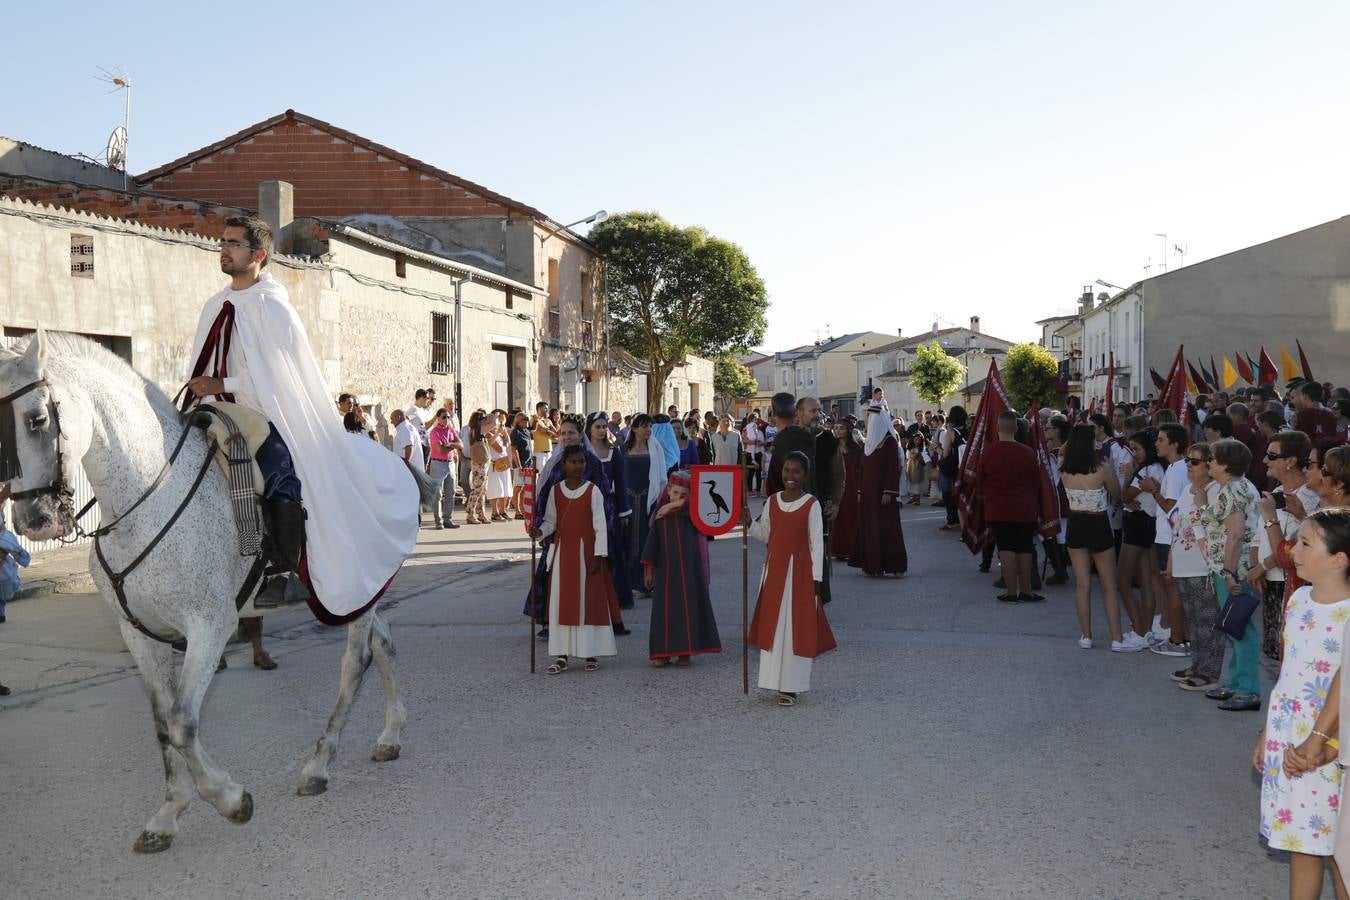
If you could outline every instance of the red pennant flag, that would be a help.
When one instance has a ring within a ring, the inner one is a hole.
[[[1114,393],[1113,389],[1114,381],[1114,354],[1112,350],[1109,355],[1109,365],[1106,386],[1104,408],[1104,414],[1110,416],[1114,405]]]
[[[1246,355],[1243,352],[1239,351],[1234,354],[1240,376],[1249,384],[1255,384],[1256,380],[1253,370],[1247,359]]]
[[[1208,386],[1207,380],[1195,368],[1193,364],[1187,362],[1186,366],[1189,371],[1190,376],[1198,391],[1208,391]]]
[[[983,394],[968,433],[966,446],[956,482],[957,501],[962,513],[962,539],[973,553],[980,552],[992,538],[992,529],[984,517],[982,500],[978,491],[977,476],[981,459],[987,446],[997,440],[997,421],[1000,414],[1013,408],[995,361],[991,360]],[[1059,527],[1057,497],[1052,489],[1047,454],[1042,465],[1038,495],[1038,528],[1045,534],[1053,534]],[[1038,459],[1045,448],[1043,438],[1032,443],[1033,450],[1039,447]],[[1033,427],[1039,435],[1037,412],[1033,409],[1030,413]]]
[[[1208,373],[1212,388],[1216,392],[1221,389],[1221,370],[1217,367],[1213,355],[1211,355],[1210,366]]]
[[[1189,412],[1186,399],[1186,376],[1184,357],[1184,345],[1179,347],[1168,375],[1167,380],[1159,395],[1159,407],[1171,409],[1176,415],[1179,423],[1184,426],[1189,426]]]
[[[1274,385],[1277,381],[1278,375],[1278,371],[1273,360],[1262,346],[1260,350],[1259,359],[1259,385]]]
[[[1303,373],[1304,379],[1308,381],[1315,381],[1309,362],[1300,343],[1296,338],[1296,346],[1298,351],[1300,363]]]
[[[1054,481],[1052,473],[1051,454],[1047,445],[1041,422],[1041,417],[1035,409],[1029,413],[1030,419],[1029,439],[1031,447],[1036,454],[1041,473],[1038,495],[1038,530],[1044,537],[1052,537],[1059,531],[1061,514],[1058,492],[1054,489]],[[1064,510],[1063,515],[1067,516],[1068,511]]]

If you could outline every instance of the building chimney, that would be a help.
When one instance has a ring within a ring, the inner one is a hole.
[[[1092,310],[1093,306],[1093,295],[1090,288],[1085,288],[1079,300],[1079,311],[1080,315],[1084,314]]]
[[[978,333],[980,332],[980,316],[972,316],[970,319],[970,325],[969,329],[971,332]]]
[[[275,240],[275,251],[284,254],[290,253],[293,245],[292,223],[294,219],[293,204],[293,185],[284,181],[266,181],[259,184],[259,217],[272,229]]]
[[[1110,298],[1108,292],[1100,292],[1097,296],[1097,301],[1099,305],[1105,304]]]
[[[903,337],[903,328],[897,328],[897,337]]]

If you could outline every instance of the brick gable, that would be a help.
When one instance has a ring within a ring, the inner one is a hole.
[[[283,180],[294,185],[294,211],[297,216],[336,217],[366,213],[400,216],[521,216],[545,218],[537,211],[346,131],[292,111],[282,114],[137,178],[140,187],[160,193],[231,205],[255,205],[260,181]]]

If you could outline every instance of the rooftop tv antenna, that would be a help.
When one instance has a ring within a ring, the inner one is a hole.
[[[122,171],[124,176],[124,189],[129,189],[128,147],[129,139],[129,121],[132,85],[126,74],[120,69],[113,73],[99,66],[100,75],[95,77],[99,80],[112,85],[111,93],[125,90],[124,123],[112,132],[105,153],[105,163],[108,167]]]

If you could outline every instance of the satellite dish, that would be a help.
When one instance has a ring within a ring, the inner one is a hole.
[[[109,168],[126,172],[128,135],[126,128],[121,125],[114,129],[109,138],[105,152],[106,163]]]

